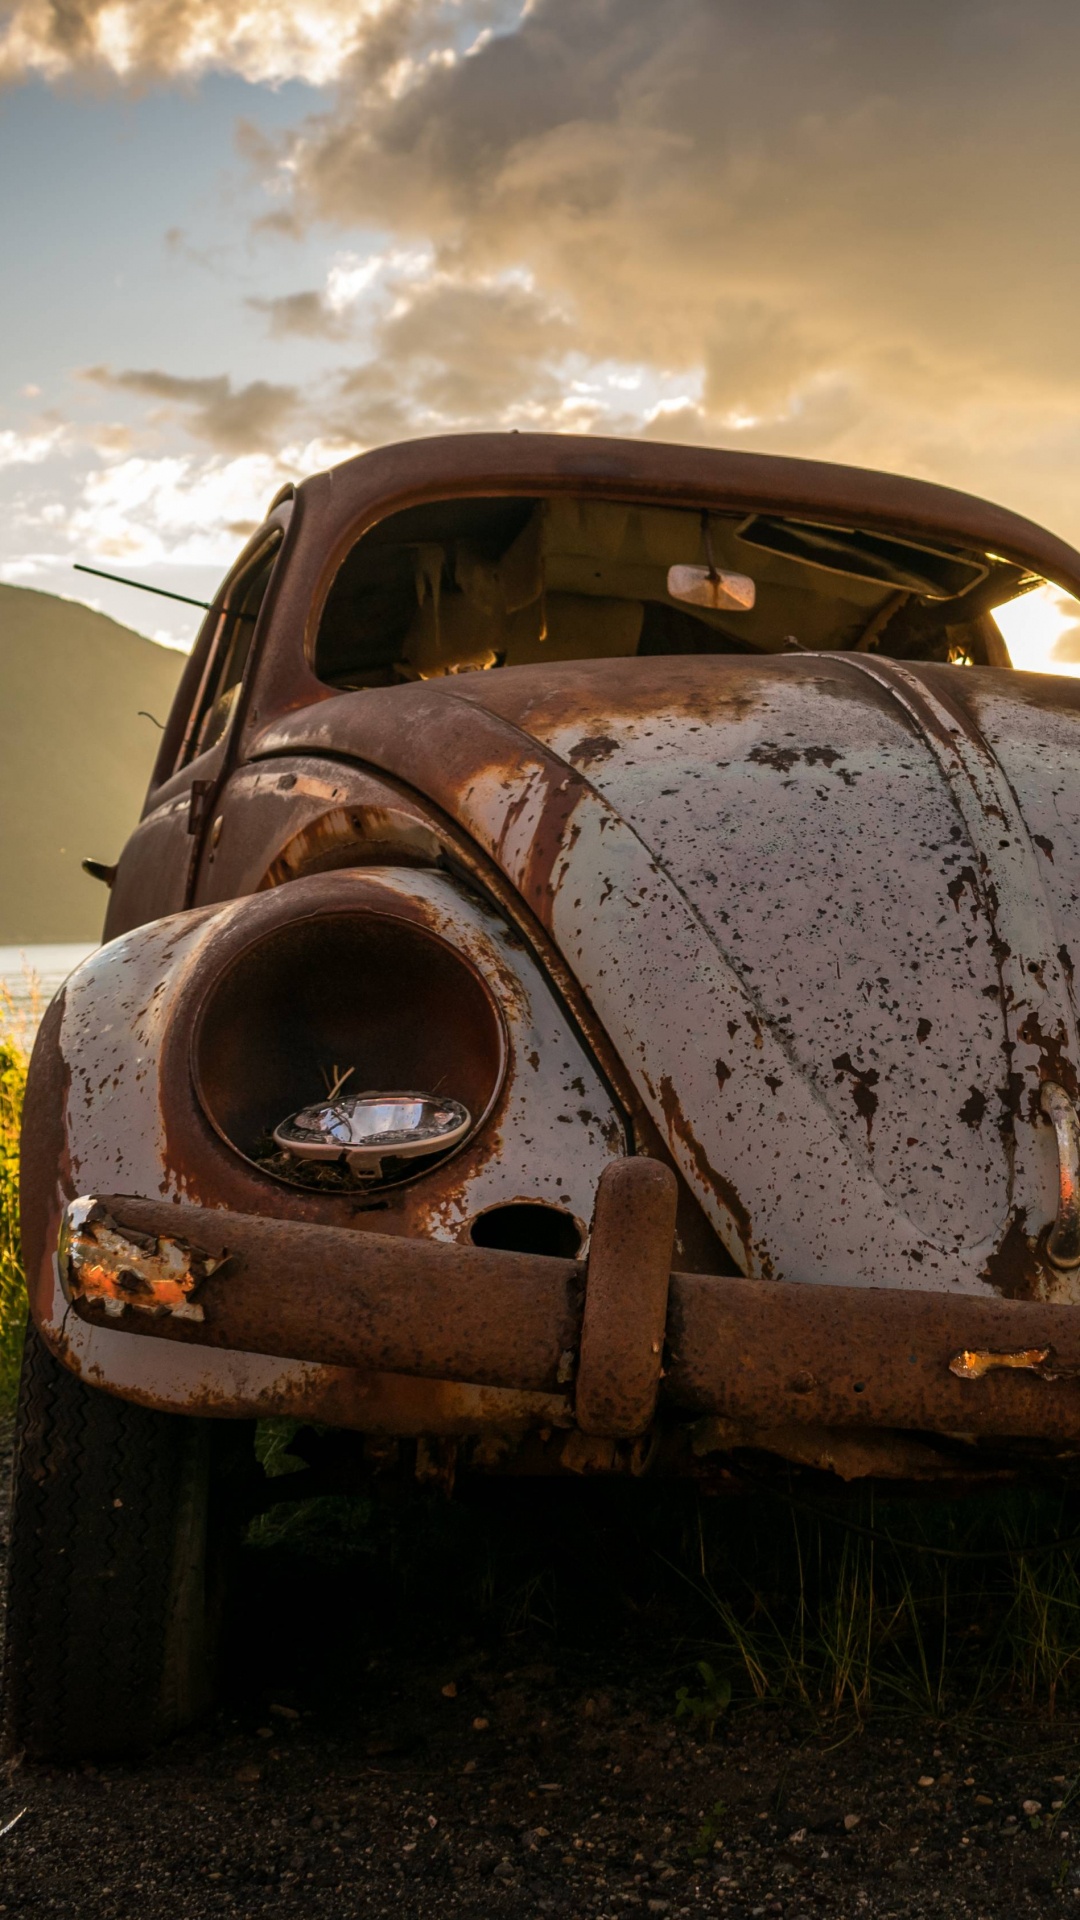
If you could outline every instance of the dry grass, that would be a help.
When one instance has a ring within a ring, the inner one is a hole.
[[[789,1701],[830,1716],[860,1720],[882,1707],[915,1710],[938,1720],[1004,1699],[1049,1713],[1076,1697],[1080,1680],[1080,1536],[1075,1498],[1070,1490],[1004,1489],[952,1499],[897,1499],[855,1492],[807,1505],[795,1482],[760,1488],[753,1501],[697,1506],[693,1528],[684,1527],[680,1553],[664,1560],[712,1617],[714,1629],[702,1642],[716,1671],[727,1675],[742,1696]]]
[[[400,1473],[377,1478],[366,1496],[303,1503],[303,1473],[282,1484],[299,1497],[261,1517],[251,1544],[299,1559],[355,1561],[365,1595],[377,1588],[388,1617],[421,1611],[427,1595],[442,1630],[504,1637],[538,1635],[578,1646],[639,1638],[651,1665],[663,1647],[676,1716],[706,1727],[754,1700],[796,1709],[839,1730],[894,1712],[942,1722],[1007,1706],[1047,1716],[1075,1707],[1080,1690],[1080,1539],[1073,1495],[1066,1490],[1015,1486],[957,1497],[883,1497],[880,1491],[808,1489],[807,1475],[755,1472],[747,1496],[704,1497],[689,1483],[493,1481],[460,1476],[453,1501],[410,1487],[410,1453],[405,1444]],[[291,1422],[282,1445],[305,1445]]]
[[[18,1161],[19,1131],[27,1065],[26,1054],[11,1033],[0,1031],[0,1413],[10,1412],[14,1407],[27,1309],[25,1281],[21,1258],[18,1215]],[[0,1017],[5,1009],[0,998]]]

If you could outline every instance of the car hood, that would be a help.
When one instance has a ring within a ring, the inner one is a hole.
[[[765,1277],[1073,1298],[1074,1281],[1045,1262],[1045,1235],[1058,1207],[1056,1136],[1040,1110],[1040,1082],[1049,1078],[1076,1095],[1077,1040],[1072,957],[1080,890],[1080,688],[1052,677],[905,665],[858,656],[789,655],[766,660],[734,658],[597,661],[474,675],[334,697],[264,733],[258,752],[325,751],[359,757],[423,791],[483,847],[547,927],[595,1008],[682,1168],[744,1272]]]

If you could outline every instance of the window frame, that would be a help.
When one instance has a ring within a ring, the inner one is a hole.
[[[234,683],[241,687],[248,671],[256,627],[284,539],[284,527],[273,524],[254,548],[245,552],[224,584],[204,625],[212,624],[199,677],[185,717],[183,729],[177,745],[172,771],[178,774],[207,752],[224,743],[232,726],[232,715],[217,739],[204,746],[201,737],[214,706],[221,695],[221,686],[240,635],[242,619],[251,618],[251,629],[241,669]],[[254,615],[248,615],[242,605],[254,579],[266,567],[266,582]]]
[[[144,816],[155,805],[157,796],[185,774],[203,754],[193,749],[204,716],[207,692],[222,664],[222,649],[236,623],[229,619],[253,574],[266,560],[268,553],[276,549],[267,582],[252,629],[252,635],[239,682],[242,687],[250,677],[255,646],[266,602],[277,576],[292,505],[291,500],[276,508],[271,519],[259,527],[226,575],[201,624],[185,667],[161,741],[144,809]],[[225,745],[236,726],[233,719],[213,745],[201,751],[208,754]]]

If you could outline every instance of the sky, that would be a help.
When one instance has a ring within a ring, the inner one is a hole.
[[[1073,238],[1080,185],[1080,10],[1068,0],[663,0],[213,0],[0,0],[0,257],[4,291],[0,377],[0,579],[82,599],[173,645],[191,641],[195,613],[72,573],[76,559],[205,598],[281,484],[367,448],[414,435],[500,426],[628,434],[853,462],[942,481],[1004,502],[1080,545],[1080,254]],[[1047,596],[1014,614],[1010,643],[1025,663],[1080,671],[1075,612]]]

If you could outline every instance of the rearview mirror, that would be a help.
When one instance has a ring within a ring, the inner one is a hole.
[[[671,598],[719,611],[745,612],[754,608],[756,596],[755,581],[742,573],[724,571],[701,565],[677,564],[668,568],[667,589]]]

